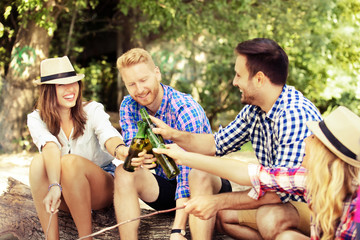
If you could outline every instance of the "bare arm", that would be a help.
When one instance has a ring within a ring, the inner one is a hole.
[[[55,183],[60,183],[61,166],[60,163],[60,155],[61,155],[59,147],[53,142],[47,142],[43,148],[42,149],[42,153],[45,165],[47,175],[48,175],[49,182],[50,184]]]
[[[153,129],[154,133],[162,135],[164,139],[170,140],[176,143],[185,150],[199,153],[209,155],[214,155],[216,151],[215,141],[212,134],[200,134],[182,131],[177,130],[169,126],[159,119],[152,116],[149,116],[154,123],[158,127]]]
[[[255,209],[263,205],[268,204],[272,204],[281,203],[281,201],[277,194],[273,192],[268,192],[262,197],[258,200],[254,200],[248,196],[249,189],[248,191],[232,192],[218,194],[214,195],[210,195],[198,196],[192,198],[187,202],[185,210],[187,213],[192,214],[201,219],[206,220],[216,215],[218,211],[228,209],[238,210],[247,209]]]
[[[49,184],[60,184],[61,168],[60,156],[61,156],[60,150],[58,146],[53,142],[47,142],[42,149],[42,155],[45,166],[46,173],[48,177]],[[60,187],[55,185],[55,186],[49,188],[49,190],[43,201],[45,208],[48,213],[52,212],[53,213],[57,212],[57,210],[60,205],[61,190]]]
[[[251,181],[248,172],[248,164],[238,160],[227,158],[223,158],[203,155],[198,153],[187,152],[181,149],[178,145],[174,144],[168,144],[166,149],[152,149],[156,152],[165,154],[171,157],[175,160],[177,164],[184,165],[207,172],[214,175],[221,177],[242,185],[251,186]]]
[[[128,154],[128,147],[127,147],[124,145],[119,146],[120,144],[124,144],[123,140],[119,137],[112,137],[105,142],[105,146],[107,150],[110,154],[118,159],[122,160],[126,160],[125,159]],[[115,154],[115,149],[116,151],[116,157]]]

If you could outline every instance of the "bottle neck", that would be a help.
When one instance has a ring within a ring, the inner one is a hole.
[[[162,145],[161,141],[158,138],[152,131],[151,129],[147,128],[147,131],[148,137],[150,141],[152,146],[154,147],[158,147]]]
[[[145,138],[146,130],[146,123],[142,121],[140,121],[137,123],[138,127],[138,131],[135,137],[136,138]]]

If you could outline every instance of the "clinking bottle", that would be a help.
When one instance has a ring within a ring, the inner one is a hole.
[[[140,113],[143,121],[146,123],[148,128],[152,129],[157,126],[151,121],[151,120],[145,108],[141,108],[143,109],[140,109]],[[162,136],[157,134],[155,134],[158,139],[163,143],[165,143]]]
[[[133,172],[135,171],[134,167],[131,164],[131,159],[134,157],[138,157],[138,154],[143,151],[145,144],[146,146],[145,138],[147,125],[144,121],[140,121],[137,123],[138,127],[138,131],[136,135],[132,140],[130,146],[128,155],[126,158],[124,162],[123,167],[126,171]]]
[[[180,171],[175,162],[173,159],[163,154],[159,154],[153,153],[157,159],[157,163],[163,168],[164,172],[168,179],[172,179],[177,176],[180,172]],[[153,133],[152,128],[155,127],[145,109],[141,109],[140,112],[143,120],[147,125],[147,130],[146,128],[147,135],[150,141],[153,148],[166,148],[163,142],[163,140],[164,139],[157,137],[161,135],[157,135]]]

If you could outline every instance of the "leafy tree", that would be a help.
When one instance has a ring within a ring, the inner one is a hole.
[[[23,131],[26,125],[25,121],[27,113],[30,111],[34,104],[35,90],[32,82],[39,74],[39,69],[40,61],[48,56],[48,51],[51,38],[56,26],[55,22],[60,10],[56,5],[55,0],[49,0],[46,2],[36,0],[24,1],[18,0],[16,1],[2,1],[5,11],[4,17],[5,19],[10,15],[12,11],[16,11],[15,15],[19,24],[14,26],[18,28],[15,35],[10,28],[3,29],[8,37],[14,37],[12,48],[7,72],[5,77],[2,82],[0,98],[0,137],[1,141],[0,148],[9,151],[16,149],[18,145],[12,142],[21,138],[21,131]]]
[[[0,2],[0,73],[2,77],[0,84],[0,137],[10,145],[13,139],[20,139],[25,125],[24,119],[34,103],[35,93],[31,81],[38,76],[39,62],[46,57],[69,55],[77,70],[86,74],[86,97],[104,102],[107,108],[115,111],[126,92],[115,67],[116,58],[129,49],[135,47],[144,47],[153,53],[155,60],[162,70],[164,82],[182,91],[192,94],[204,108],[215,129],[219,123],[226,124],[242,107],[239,101],[239,91],[232,86],[234,59],[234,49],[238,42],[257,37],[265,37],[275,39],[289,55],[290,65],[288,84],[293,85],[300,90],[324,112],[338,105],[344,105],[359,113],[360,88],[358,78],[360,71],[360,37],[358,29],[360,24],[360,4],[358,0],[273,0],[269,1],[251,0],[157,0],[86,0],[75,1],[53,0],[44,1],[38,0],[5,0]],[[23,33],[30,29],[27,39]],[[7,115],[4,109],[14,110]],[[34,48],[36,54],[30,54]]]

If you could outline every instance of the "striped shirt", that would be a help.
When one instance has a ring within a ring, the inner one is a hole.
[[[253,187],[249,193],[249,196],[255,199],[258,199],[265,194],[266,191],[277,191],[304,196],[308,200],[305,186],[307,171],[304,167],[296,168],[271,168],[253,164],[249,164],[248,169],[249,174]],[[335,231],[335,235],[334,239],[355,239],[357,230],[356,229],[356,222],[354,221],[357,201],[357,194],[356,192],[352,195],[350,195],[345,198],[343,212]],[[320,239],[321,231],[311,219],[311,239],[316,240]]]
[[[211,129],[209,121],[203,109],[190,95],[179,92],[168,86],[161,84],[164,90],[164,94],[161,105],[155,115],[155,117],[159,118],[171,127],[183,131],[198,133],[211,133]],[[135,137],[138,128],[136,123],[141,120],[140,109],[145,107],[139,104],[128,95],[123,100],[120,107],[120,124],[124,141],[129,146],[133,137]],[[188,180],[188,175],[190,168],[186,166],[178,165],[181,173],[176,177],[177,185],[175,199],[188,197],[190,196]],[[160,176],[166,178],[166,176],[159,164],[155,171],[155,173]],[[172,142],[171,141],[165,140],[166,145]]]
[[[306,125],[306,121],[321,121],[321,115],[315,106],[297,90],[293,87],[285,85],[280,95],[268,113],[263,112],[260,107],[252,105],[246,105],[239,113],[234,121],[224,128],[220,127],[219,131],[214,135],[217,149],[216,154],[221,156],[231,152],[240,150],[242,145],[250,141],[260,164],[267,167],[298,167],[301,165],[305,151],[305,146],[304,139],[312,134]],[[305,200],[297,195],[291,195],[279,192],[278,194],[284,203],[290,199],[296,201],[303,201]]]

